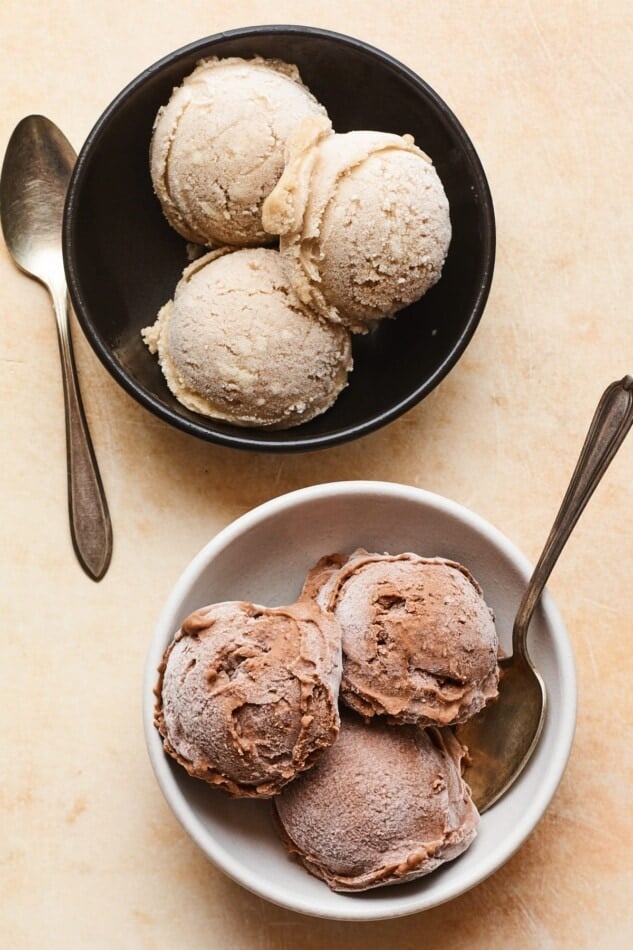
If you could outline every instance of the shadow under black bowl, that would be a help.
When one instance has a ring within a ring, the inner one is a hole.
[[[495,232],[492,201],[482,165],[464,129],[442,99],[412,71],[384,53],[356,39],[309,27],[267,26],[235,30],[202,39],[163,58],[132,81],[107,108],[90,133],[80,153],[69,188],[64,221],[63,246],[69,293],[80,323],[92,347],[115,379],[141,404],[166,421],[195,436],[231,447],[270,451],[299,451],[326,447],[362,436],[396,418],[428,394],[457,362],[476,329],[489,293],[494,264]],[[187,262],[185,241],[167,225],[152,187],[149,170],[149,146],[155,113],[200,59],[212,56],[252,56],[257,54],[296,63],[306,84],[326,107],[337,132],[366,128],[411,135],[433,160],[449,199],[453,236],[441,280],[422,299],[366,336],[354,337],[354,369],[347,388],[328,412],[292,430],[246,429],[187,411],[170,393],[158,365],[141,340],[140,329],[154,322],[158,309],[170,298]]]

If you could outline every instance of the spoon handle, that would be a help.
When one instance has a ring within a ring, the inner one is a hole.
[[[101,580],[108,568],[112,552],[112,528],[104,491],[86,421],[79,388],[73,354],[68,315],[68,300],[65,282],[61,281],[49,287],[55,311],[62,368],[65,408],[69,515],[73,547],[80,563],[88,575],[95,581]]]
[[[633,423],[633,377],[627,376],[609,385],[601,397],[568,488],[542,553],[532,575],[518,610],[513,630],[513,654],[525,656],[527,630],[534,610],[553,568],[582,512]]]

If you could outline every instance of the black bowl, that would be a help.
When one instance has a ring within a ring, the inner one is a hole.
[[[69,187],[64,218],[63,249],[70,296],[84,333],[106,368],[133,397],[159,417],[193,435],[232,447],[272,451],[299,451],[326,447],[359,437],[395,419],[427,395],[453,367],[473,335],[485,305],[492,278],[495,248],[494,212],[482,165],[465,131],[442,99],[418,76],[390,56],[358,40],[310,27],[267,26],[234,30],[197,41],[166,56],[137,77],[113,101],[91,131],[79,155]],[[299,427],[283,431],[243,428],[197,415],[184,407],[170,394],[157,362],[141,341],[140,330],[154,321],[157,311],[170,297],[187,261],[185,241],[167,225],[151,185],[148,156],[152,126],[157,110],[200,59],[213,55],[250,57],[256,54],[296,63],[306,84],[327,109],[337,132],[370,128],[400,134],[408,132],[432,158],[449,198],[453,235],[441,281],[420,300],[367,335],[354,337],[354,368],[349,385],[326,413]]]

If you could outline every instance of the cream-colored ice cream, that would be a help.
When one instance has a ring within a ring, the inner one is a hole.
[[[298,301],[282,268],[277,250],[256,248],[239,250],[223,249],[205,255],[186,268],[173,297],[161,310],[154,325],[143,330],[143,337],[151,352],[157,353],[167,384],[178,400],[190,410],[239,425],[285,428],[303,423],[328,409],[345,386],[352,366],[350,335],[344,328],[313,318]]]
[[[163,737],[165,749],[194,777],[200,778],[236,797],[269,797],[310,766],[335,739],[339,730],[337,695],[341,672],[340,630],[334,618],[307,601],[286,607],[270,608],[236,601],[214,604],[194,612],[185,620],[165,654],[156,691],[155,723]]]
[[[325,110],[302,82],[296,66],[279,61],[256,57],[249,60],[234,58],[204,60],[174,91],[169,101],[156,115],[150,150],[150,167],[154,189],[169,223],[189,241],[206,245],[228,244],[246,246],[271,243],[271,238],[262,229],[261,204],[275,185],[283,169],[285,144],[291,130],[305,117],[325,114]]]
[[[420,298],[440,278],[451,237],[449,206],[443,186],[429,157],[415,145],[410,135],[401,136],[375,131],[355,131],[335,135],[327,118],[322,116],[305,119],[288,138],[286,167],[280,180],[263,205],[264,229],[280,236],[280,249],[291,280],[300,299],[323,317],[339,322],[358,332],[366,332],[383,317],[390,316]]]
[[[482,589],[467,569],[458,563],[440,558],[427,559],[412,553],[397,555],[370,554],[361,549],[347,558],[338,554],[322,559],[308,575],[303,594],[308,599],[313,598],[339,620],[343,637],[343,675],[340,694],[345,703],[365,717],[384,714],[392,722],[445,726],[466,720],[498,695],[498,642],[492,612],[484,601]]]
[[[476,836],[479,816],[461,776],[461,760],[465,751],[449,730],[423,729],[413,726],[394,727],[375,720],[368,725],[351,713],[343,714],[339,738],[311,769],[285,787],[274,803],[277,828],[289,852],[296,853],[309,872],[322,879],[335,891],[356,891],[409,881],[428,873],[465,851]]]

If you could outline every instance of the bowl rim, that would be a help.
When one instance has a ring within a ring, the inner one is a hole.
[[[186,432],[207,441],[238,449],[272,452],[298,452],[327,448],[368,434],[396,419],[423,399],[440,383],[461,357],[478,327],[489,295],[494,269],[496,246],[496,226],[491,192],[481,161],[469,136],[454,112],[432,87],[410,68],[386,52],[358,38],[318,27],[286,24],[270,24],[237,28],[210,35],[173,50],[142,71],[119,92],[98,118],[81,148],[69,182],[65,205],[62,230],[62,248],[69,295],[80,326],[91,347],[112,377],[137,401],[156,416]],[[433,104],[440,120],[457,138],[471,170],[480,203],[483,260],[477,292],[464,326],[449,354],[427,379],[397,403],[363,421],[343,426],[330,431],[301,437],[300,428],[287,430],[289,436],[279,441],[268,441],[260,429],[245,429],[237,434],[214,427],[216,420],[210,419],[204,425],[186,417],[157,399],[129,376],[101,337],[90,319],[75,256],[75,235],[78,217],[78,195],[81,190],[94,153],[112,119],[124,105],[128,96],[168,65],[197,53],[211,55],[210,46],[225,40],[272,35],[311,36],[327,39],[372,56],[419,88]]]
[[[450,517],[459,519],[501,552],[523,576],[526,582],[533,567],[520,549],[489,521],[462,505],[446,497],[427,490],[394,482],[366,480],[351,480],[318,484],[286,493],[263,503],[234,520],[218,533],[196,554],[183,571],[166,599],[154,628],[145,661],[142,704],[145,741],[151,764],[161,791],[178,821],[205,855],[228,876],[248,890],[274,904],[302,914],[335,920],[365,921],[395,918],[420,912],[454,899],[479,884],[506,863],[532,832],[552,800],[566,768],[573,742],[577,713],[577,679],[574,655],[566,628],[554,600],[546,589],[542,596],[542,607],[555,635],[554,640],[560,659],[559,675],[564,686],[555,722],[555,749],[546,774],[540,782],[528,805],[500,846],[465,877],[455,879],[455,888],[430,899],[422,892],[415,901],[384,901],[376,908],[365,902],[348,902],[326,912],[315,908],[307,897],[281,895],[274,882],[248,869],[210,835],[197,818],[181,789],[154,725],[154,689],[157,669],[167,644],[173,635],[173,625],[169,623],[186,593],[217,556],[237,538],[265,520],[302,505],[331,497],[376,496],[429,506]]]

